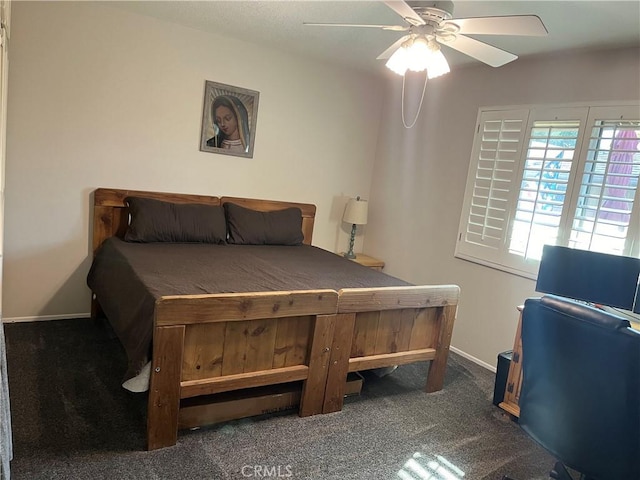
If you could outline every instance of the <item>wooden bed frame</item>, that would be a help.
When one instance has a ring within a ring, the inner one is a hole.
[[[258,398],[266,385],[274,388],[267,397],[280,399],[274,405],[299,404],[299,415],[304,416],[341,411],[349,372],[431,360],[425,391],[432,392],[442,389],[460,288],[452,285],[327,290],[293,291],[171,296],[163,296],[156,302],[147,426],[147,448],[151,450],[176,444],[179,429],[191,428],[259,413],[246,406],[246,399]],[[257,210],[270,211],[295,206],[302,210],[304,243],[311,245],[315,212],[315,205],[251,199],[109,189],[96,189],[93,194],[93,252],[110,236],[124,236],[129,215],[124,199],[130,195],[184,203],[222,204],[232,202]],[[219,414],[219,402],[228,400],[230,392],[234,392],[231,413]],[[92,296],[92,316],[100,313],[99,300]],[[297,393],[277,388],[284,385],[299,385]]]

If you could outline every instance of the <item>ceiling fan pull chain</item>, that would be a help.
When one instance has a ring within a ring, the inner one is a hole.
[[[410,125],[407,124],[405,117],[405,99],[404,101],[405,93],[405,83],[406,75],[403,75],[402,94],[402,118],[404,127],[408,129],[412,128],[415,124],[420,113],[424,98],[426,90],[427,81],[428,79],[427,73],[425,70],[425,76],[423,89],[420,101],[415,117]]]

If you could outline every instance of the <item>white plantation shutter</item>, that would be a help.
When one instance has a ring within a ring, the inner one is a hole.
[[[455,256],[493,263],[499,263],[502,259],[511,209],[510,203],[513,191],[518,189],[519,184],[518,177],[519,163],[528,115],[528,109],[515,110],[480,111],[478,125],[471,158],[460,230]]]
[[[581,130],[587,122],[588,108],[583,108],[572,108],[540,109],[532,111],[529,119],[527,148],[524,153],[523,167],[521,175],[520,189],[510,230],[509,253],[517,257],[510,260],[527,270],[531,269],[519,259],[540,261],[544,244],[557,244],[560,239],[564,220],[568,210],[572,184],[577,169],[574,157],[582,139]],[[534,274],[538,265],[531,263]]]
[[[638,256],[639,215],[638,184],[640,173],[640,111],[633,107],[624,109],[605,107],[591,108],[588,123],[588,131],[583,143],[584,159],[579,180],[579,189],[576,198],[568,245],[571,247],[614,254]]]
[[[497,108],[480,110],[473,145],[456,247],[454,256],[535,279],[544,244],[552,244],[602,252],[640,257],[640,106],[635,101],[619,106],[595,107],[586,106],[547,108]]]

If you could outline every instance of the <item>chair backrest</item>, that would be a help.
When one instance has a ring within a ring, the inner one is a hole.
[[[519,424],[526,432],[565,465],[598,480],[640,479],[640,332],[631,329],[627,320],[562,297],[546,296],[539,299],[528,299],[523,310],[522,331],[523,381],[519,400],[520,412]]]

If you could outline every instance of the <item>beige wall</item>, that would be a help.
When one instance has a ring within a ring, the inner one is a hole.
[[[382,82],[360,73],[159,21],[88,2],[15,2],[13,11],[9,87],[4,278],[4,318],[67,316],[89,312],[89,291],[84,283],[90,262],[89,239],[89,194],[96,186],[276,199],[314,203],[319,207],[313,243],[329,250],[345,249],[349,238],[340,220],[346,196],[358,194],[368,198],[381,113]],[[199,152],[199,140],[205,79],[260,91],[254,159]]]
[[[453,258],[475,120],[479,106],[580,102],[638,99],[640,92],[640,52],[636,49],[518,61],[496,70],[482,65],[456,69],[449,75],[429,82],[422,112],[414,129],[404,130],[400,115],[401,78],[388,76],[385,104],[381,104],[384,88],[377,79],[279,52],[86,2],[15,2],[13,7],[6,175],[6,212],[3,305],[5,319],[65,317],[89,312],[89,292],[84,283],[89,264],[89,193],[98,186],[279,199],[315,203],[318,207],[314,244],[335,251],[346,248],[348,228],[339,222],[346,196],[360,194],[371,201],[365,251],[387,261],[387,272],[417,283],[457,283],[463,288],[453,346],[492,366],[498,353],[511,348],[517,317],[515,307],[535,292],[532,281]],[[260,91],[260,101],[254,159],[198,152],[204,80],[211,80]],[[416,88],[408,88],[407,116],[415,109]]]
[[[386,271],[416,283],[455,283],[461,286],[461,299],[452,345],[489,365],[495,366],[497,353],[512,348],[517,321],[516,306],[535,293],[533,281],[458,259],[453,257],[478,107],[485,106],[638,100],[640,96],[640,51],[636,48],[594,53],[573,53],[546,59],[518,60],[499,69],[482,66],[454,69],[450,74],[428,82],[423,108],[417,124],[408,131],[401,125],[401,78],[389,78],[388,95],[371,191],[370,216],[364,250],[387,261]],[[407,106],[415,105],[416,93],[412,90],[413,103],[407,101]]]

